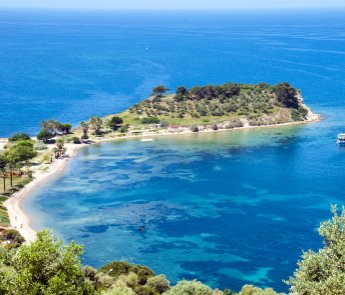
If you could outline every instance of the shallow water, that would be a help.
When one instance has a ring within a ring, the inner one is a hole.
[[[292,274],[302,250],[322,246],[316,231],[319,222],[329,217],[330,203],[343,204],[345,151],[334,144],[337,133],[344,132],[345,70],[345,14],[341,11],[233,13],[147,13],[89,14],[67,13],[58,15],[46,13],[1,12],[0,26],[2,41],[0,48],[0,98],[2,110],[0,134],[7,135],[19,129],[36,132],[39,120],[50,117],[77,122],[90,116],[120,110],[145,97],[153,86],[164,84],[172,88],[183,84],[187,86],[230,81],[249,82],[275,82],[287,80],[302,90],[305,100],[315,111],[324,115],[323,122],[301,126],[156,138],[154,142],[125,141],[88,147],[79,152],[62,175],[48,184],[24,203],[25,210],[33,217],[35,229],[50,228],[66,241],[74,239],[86,246],[85,262],[97,267],[114,259],[144,264],[174,281],[181,278],[196,278],[217,287],[229,287],[237,290],[246,283],[286,290],[282,281]]]
[[[236,289],[246,283],[274,287],[281,291],[287,289],[281,282],[292,274],[302,250],[321,247],[321,242],[315,230],[321,220],[328,219],[330,203],[343,203],[345,151],[334,144],[333,134],[337,128],[331,120],[300,126],[194,135],[165,138],[156,138],[154,142],[142,142],[135,140],[107,143],[82,149],[76,158],[72,160],[65,173],[24,202],[25,210],[35,219],[34,228],[48,227],[67,241],[73,239],[86,246],[85,262],[97,267],[113,259],[148,265],[159,273],[165,273],[172,282],[182,278],[197,278],[218,287],[230,287]]]

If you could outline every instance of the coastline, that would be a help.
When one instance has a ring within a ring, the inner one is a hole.
[[[255,126],[250,126],[238,127],[230,129],[219,129],[217,130],[207,129],[196,132],[191,131],[190,129],[182,131],[177,131],[166,129],[159,132],[145,131],[141,134],[130,134],[123,136],[105,138],[100,138],[89,144],[66,144],[67,152],[68,157],[63,159],[56,159],[49,165],[47,170],[43,171],[34,170],[34,179],[21,190],[4,202],[4,205],[7,209],[10,220],[11,227],[17,230],[25,239],[27,243],[29,243],[35,240],[37,232],[31,227],[29,215],[28,217],[21,206],[24,199],[30,196],[35,190],[39,189],[42,184],[49,179],[55,177],[64,170],[68,163],[70,158],[74,157],[81,148],[100,143],[110,141],[133,139],[138,139],[148,137],[183,135],[188,135],[201,133],[211,133],[229,131],[279,127],[305,124],[317,122],[321,119],[320,115],[314,114],[311,111],[306,121],[290,122],[278,124]]]

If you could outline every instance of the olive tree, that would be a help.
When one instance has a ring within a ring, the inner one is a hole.
[[[290,292],[293,294],[305,295],[309,294],[338,295],[345,294],[345,208],[343,207],[339,216],[337,206],[332,206],[331,212],[333,213],[332,219],[326,222],[322,222],[318,230],[319,234],[323,237],[324,246],[325,247],[316,252],[310,250],[302,254],[302,260],[298,262],[298,267],[293,276],[286,282],[291,285]]]
[[[37,239],[29,245],[22,245],[18,250],[0,254],[0,294],[9,295],[49,295],[53,294],[76,295],[82,295],[95,294],[95,290],[89,280],[85,278],[85,273],[81,265],[81,259],[80,257],[83,252],[83,247],[78,245],[73,242],[69,245],[63,246],[61,241],[56,241],[54,237],[47,231],[42,231],[37,234]]]

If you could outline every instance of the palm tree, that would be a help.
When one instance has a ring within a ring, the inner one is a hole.
[[[5,155],[0,155],[0,177],[4,178],[3,179],[3,191],[6,192],[6,182],[7,170],[8,164],[7,159]]]
[[[13,172],[17,165],[20,161],[19,157],[13,153],[8,153],[7,155],[6,153],[7,164],[8,162],[8,167],[10,171],[10,184],[12,188],[13,186]]]
[[[83,134],[84,138],[86,138],[88,137],[89,124],[88,122],[81,122],[81,126],[83,131],[84,136]]]
[[[90,121],[92,126],[95,131],[96,136],[97,135],[100,134],[101,128],[103,124],[103,120],[100,117],[94,116],[92,117],[91,117]]]
[[[65,151],[64,142],[62,139],[58,139],[56,144],[56,148],[54,150],[56,159],[57,158],[61,156],[64,155]]]

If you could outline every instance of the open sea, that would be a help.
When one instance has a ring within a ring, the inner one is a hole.
[[[195,278],[216,287],[238,290],[245,283],[272,287],[279,291],[287,291],[287,286],[281,281],[292,275],[302,250],[322,248],[322,242],[316,231],[320,222],[330,217],[330,204],[345,204],[345,150],[335,145],[336,135],[345,131],[345,10],[279,11],[238,11],[104,12],[0,10],[0,137],[6,137],[16,131],[38,132],[40,120],[52,118],[75,124],[94,115],[102,115],[123,110],[148,96],[152,87],[162,84],[173,89],[181,84],[187,87],[212,83],[218,84],[230,81],[247,83],[288,81],[301,90],[306,102],[315,112],[324,115],[321,122],[307,125],[157,138],[152,143],[133,140],[106,143],[82,149],[63,173],[42,187],[22,205],[32,218],[35,229],[49,228],[66,242],[73,239],[85,245],[84,263],[98,267],[114,259],[147,265],[158,273],[164,273],[172,281]]]

